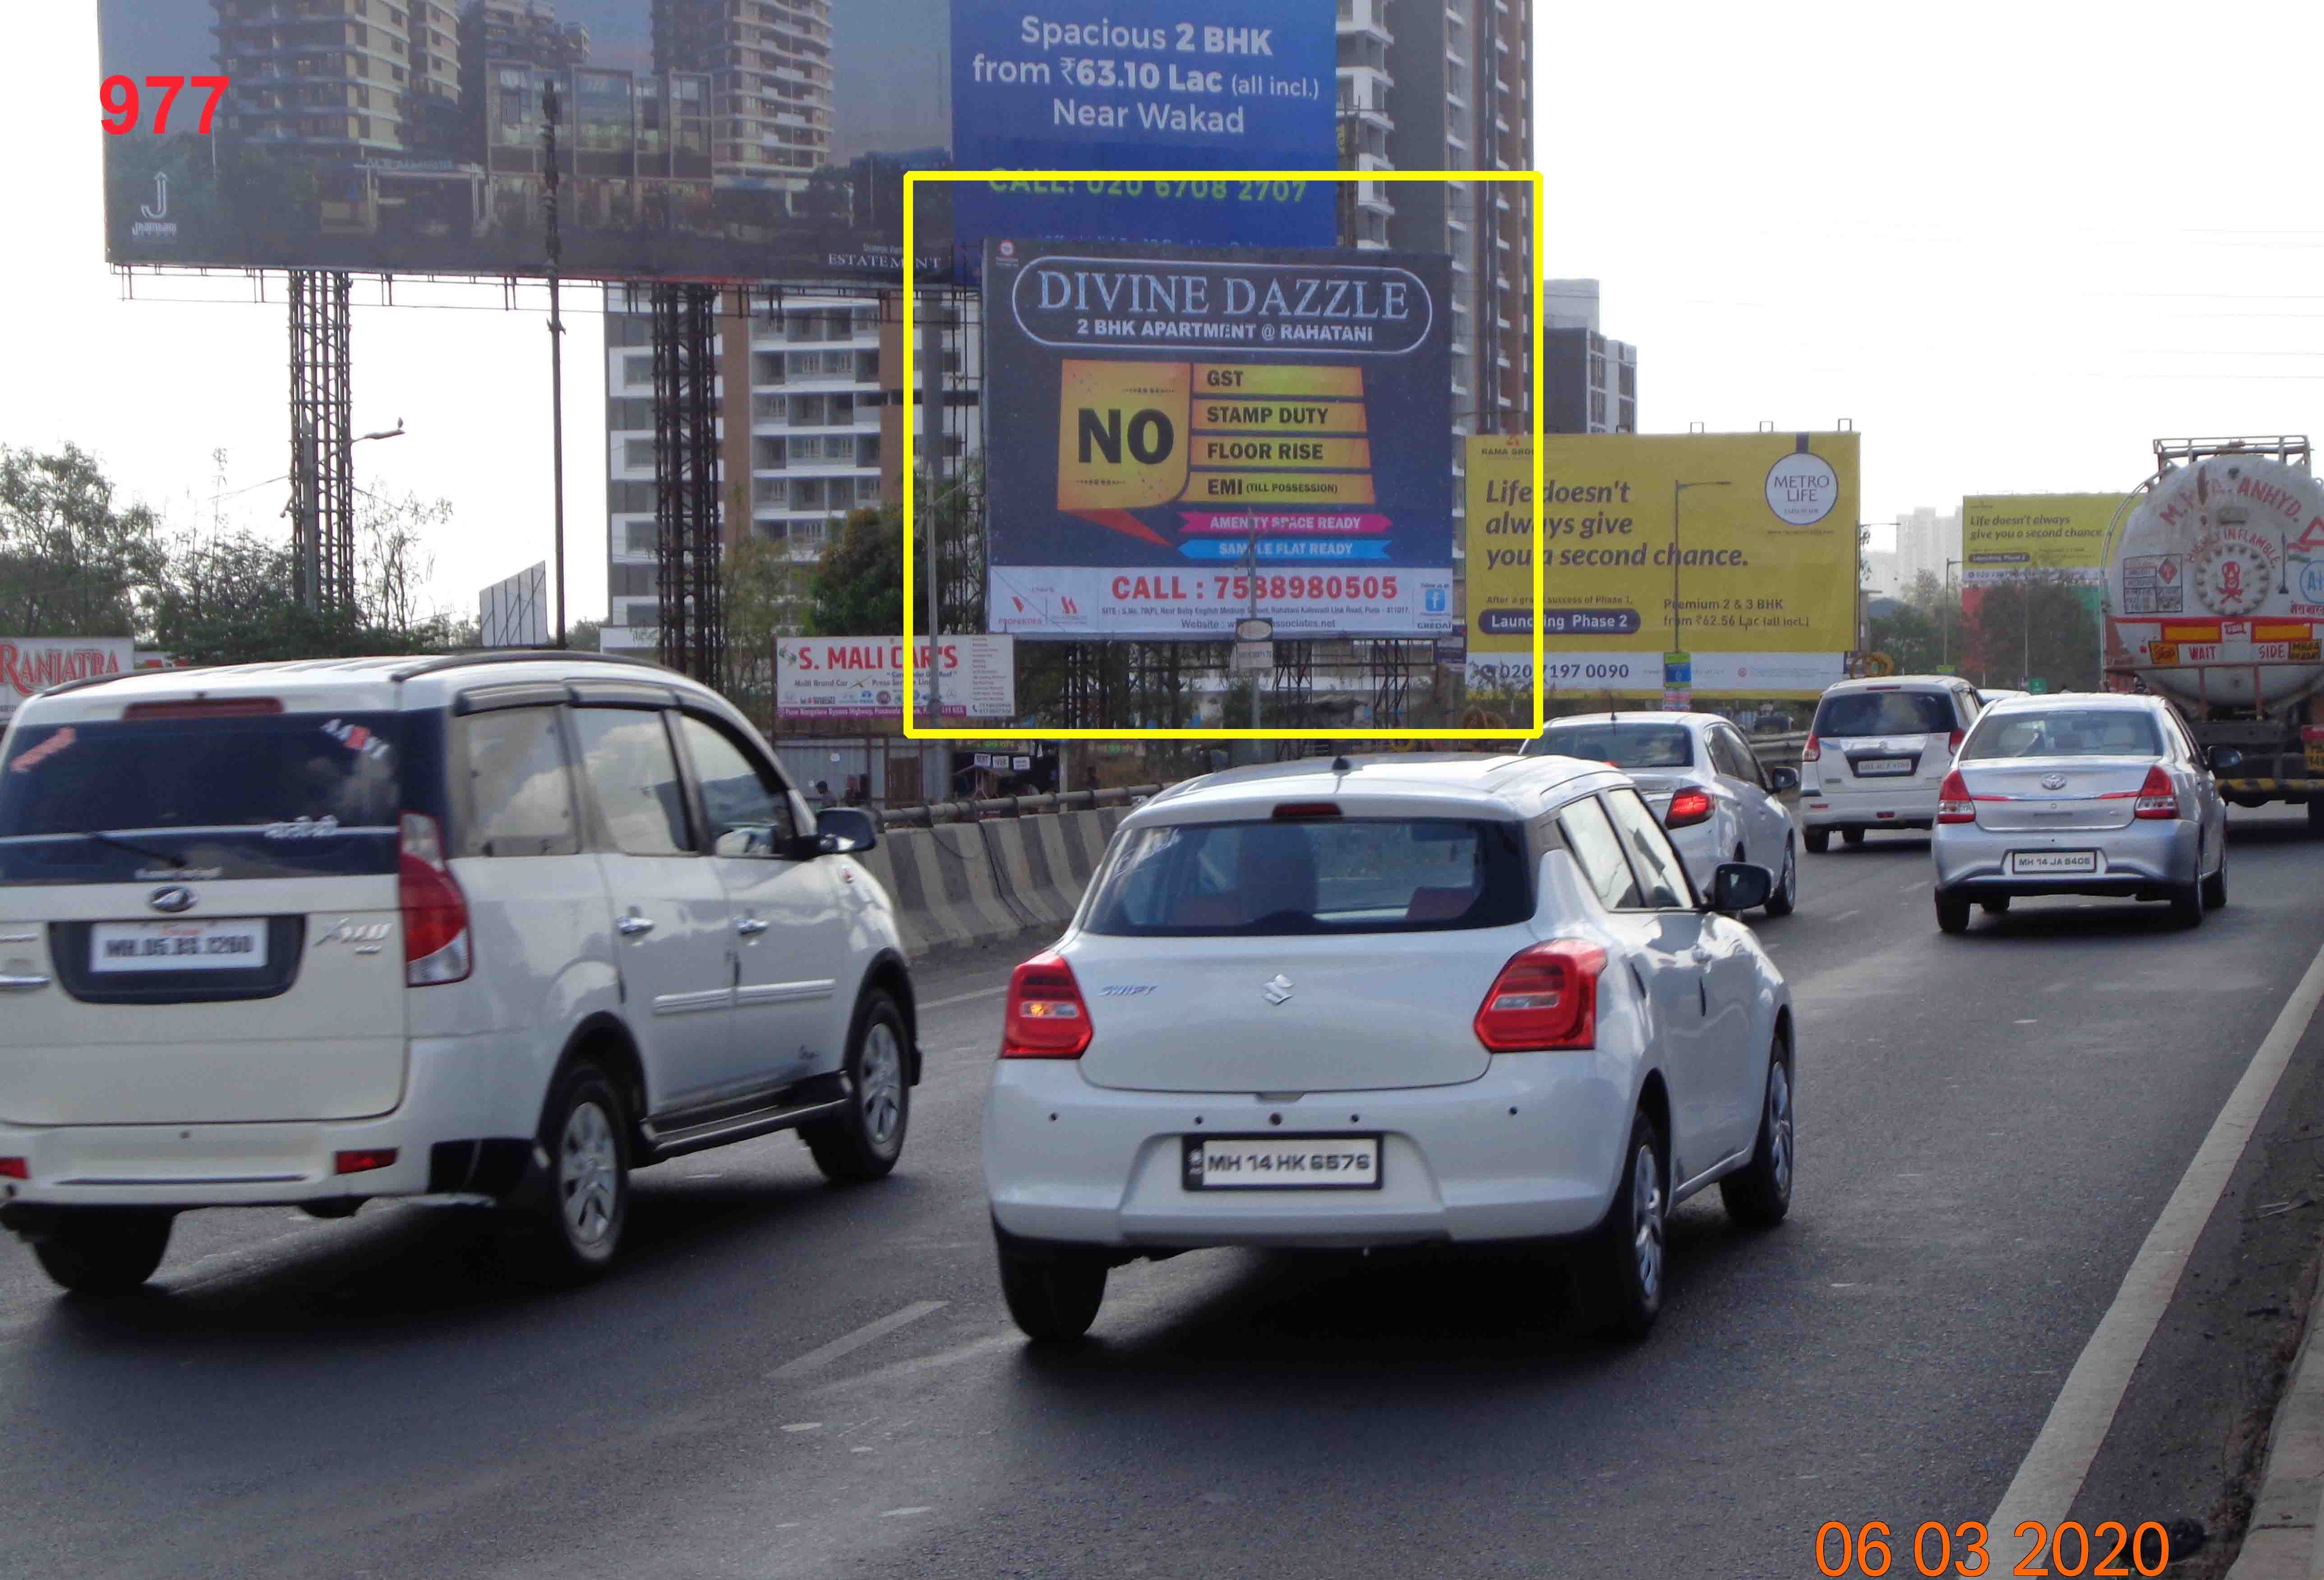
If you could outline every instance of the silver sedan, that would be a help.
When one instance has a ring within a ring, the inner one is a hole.
[[[1731,861],[1763,866],[1778,876],[1764,909],[1771,916],[1789,915],[1797,902],[1799,836],[1792,811],[1777,798],[1800,783],[1796,770],[1764,767],[1738,729],[1722,716],[1702,713],[1613,711],[1556,719],[1522,749],[1525,755],[1557,754],[1608,762],[1629,772],[1681,855],[1699,894],[1709,894],[1718,866]]]
[[[1986,709],[1966,738],[1941,790],[1932,841],[1937,922],[1949,934],[1966,930],[1972,904],[1997,915],[2020,896],[2089,894],[2169,901],[2181,923],[2191,927],[2226,901],[2226,808],[2200,753],[2179,716],[2159,698],[2112,694],[2066,694],[2015,698]]]

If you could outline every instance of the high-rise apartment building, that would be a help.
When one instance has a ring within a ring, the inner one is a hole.
[[[653,0],[651,16],[654,63],[659,70],[707,73],[713,85],[714,158],[721,188],[769,192],[782,209],[807,190],[811,174],[831,162],[832,100],[830,0]]]
[[[1958,561],[1961,559],[1962,529],[1960,511],[1942,513],[1933,507],[1921,507],[1900,514],[1895,530],[1897,584],[1900,593],[1908,593],[1923,571],[1942,583],[1949,575],[1948,561],[1956,562],[1949,573],[1958,578]]]
[[[1339,142],[1342,169],[1526,171],[1532,167],[1531,0],[1337,0]],[[1342,235],[1356,246],[1449,254],[1452,263],[1452,426],[1456,434],[1527,431],[1530,426],[1532,295],[1536,268],[1529,184],[1449,180],[1443,182],[1356,182],[1342,209]],[[1459,477],[1465,475],[1456,449],[1453,504],[1456,547],[1464,512]]]
[[[216,63],[232,83],[214,134],[226,141],[345,153],[352,159],[403,152],[429,141],[414,134],[429,120],[431,105],[456,101],[459,87],[459,32],[449,6],[426,0],[215,0]]]
[[[959,456],[959,436],[928,432],[925,403],[901,398],[901,337],[892,304],[868,298],[786,294],[777,313],[757,312],[744,328],[729,300],[718,323],[719,439],[728,542],[748,534],[781,546],[801,563],[817,559],[847,512],[900,497],[901,422],[911,420],[923,465]],[[605,651],[651,651],[659,621],[651,320],[647,288],[613,287],[606,300],[609,618],[601,641]],[[924,334],[914,367],[916,383],[976,374],[976,339],[933,320],[945,310],[933,302],[920,310]]]
[[[1637,354],[1635,346],[1600,334],[1599,282],[1595,280],[1570,279],[1543,282],[1544,431],[1550,433],[1637,433]]]

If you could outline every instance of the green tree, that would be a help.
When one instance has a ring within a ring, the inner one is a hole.
[[[569,650],[579,651],[598,651],[601,648],[601,635],[603,622],[592,619],[583,619],[573,622],[568,627],[567,646]]]
[[[1895,661],[1899,673],[1931,673],[1949,666],[1958,672],[1967,658],[1969,642],[1961,614],[1957,591],[1950,591],[1932,572],[1922,571],[1896,600],[1894,613],[1872,618],[1868,627],[1871,651],[1884,652]]]
[[[2029,678],[2043,679],[2051,690],[2096,690],[2101,685],[2098,625],[2084,590],[2055,575],[2036,575],[1986,587],[1979,609],[1973,642],[1981,684],[2022,688]]]
[[[799,633],[807,617],[811,588],[819,575],[816,564],[794,558],[785,544],[752,534],[725,548],[722,563],[728,649],[728,698],[756,721],[766,724],[772,721],[775,700],[774,644],[779,636]]]
[[[163,559],[157,538],[157,517],[145,505],[118,504],[114,487],[93,454],[70,444],[47,454],[0,446],[0,632],[20,636],[126,636],[143,633],[147,601],[161,576]]]

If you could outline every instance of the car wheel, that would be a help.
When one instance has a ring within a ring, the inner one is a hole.
[[[1935,907],[1937,921],[1941,930],[1948,935],[1966,932],[1969,922],[1969,902],[1966,897],[1947,894],[1941,892],[1935,895]]]
[[[2202,898],[2202,884],[2198,882],[2186,885],[2174,891],[2171,895],[2170,903],[2172,918],[2182,928],[2191,929],[2200,927],[2206,910]]]
[[[858,1012],[844,1069],[851,1101],[835,1115],[803,1126],[800,1133],[825,1177],[836,1183],[867,1183],[887,1176],[899,1160],[909,1118],[909,1089],[907,1057],[908,1036],[899,1009],[884,991],[868,993]]]
[[[1787,838],[1780,876],[1764,908],[1766,914],[1771,917],[1782,917],[1790,915],[1796,907],[1798,886],[1795,848]]]
[[[1627,1163],[1602,1230],[1593,1284],[1600,1307],[1598,1326],[1608,1336],[1627,1340],[1641,1339],[1650,1331],[1659,1313],[1664,1291],[1666,1252],[1667,1178],[1663,1138],[1651,1115],[1642,1110],[1636,1115],[1626,1154]]]
[[[1812,854],[1824,855],[1830,848],[1830,830],[1812,829],[1803,834],[1806,849]]]
[[[1995,916],[2006,914],[2010,909],[2011,896],[2003,895],[1980,900],[1978,903],[1986,914]]]
[[[162,1260],[172,1229],[174,1214],[158,1211],[97,1208],[60,1211],[32,1237],[32,1250],[42,1269],[55,1283],[71,1293],[97,1297],[126,1295],[139,1289],[149,1280]]]
[[[1866,830],[1853,828],[1843,831],[1844,842],[1850,847],[1859,847],[1864,844],[1866,837]]]
[[[1789,1209],[1795,1155],[1795,1136],[1793,1113],[1790,1050],[1780,1035],[1772,1045],[1768,1077],[1755,1150],[1746,1168],[1720,1181],[1721,1200],[1729,1216],[1739,1224],[1758,1228],[1771,1227],[1784,1220]]]
[[[1109,1270],[1105,1259],[1094,1253],[1066,1252],[1034,1253],[1015,1250],[1004,1242],[998,1244],[999,1270],[1005,1301],[1013,1320],[1028,1338],[1038,1343],[1058,1343],[1081,1338],[1091,1326],[1102,1301]]]
[[[2201,903],[2206,910],[2217,910],[2224,907],[2227,900],[2226,862],[2223,855],[2218,870],[2201,882]]]
[[[629,1128],[624,1104],[616,1088],[597,1066],[583,1060],[568,1066],[558,1078],[544,1113],[539,1144],[549,1159],[547,1196],[532,1212],[533,1269],[546,1282],[574,1283],[597,1276],[613,1261],[624,1228],[630,1194],[627,1157]]]

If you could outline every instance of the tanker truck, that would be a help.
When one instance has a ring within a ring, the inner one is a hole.
[[[2102,660],[2110,688],[2150,691],[2176,703],[2187,720],[2225,798],[2237,804],[2305,803],[2310,832],[2324,833],[2324,485],[2310,475],[2309,441],[2303,435],[2154,441],[2155,471],[2118,509],[2107,539]]]

